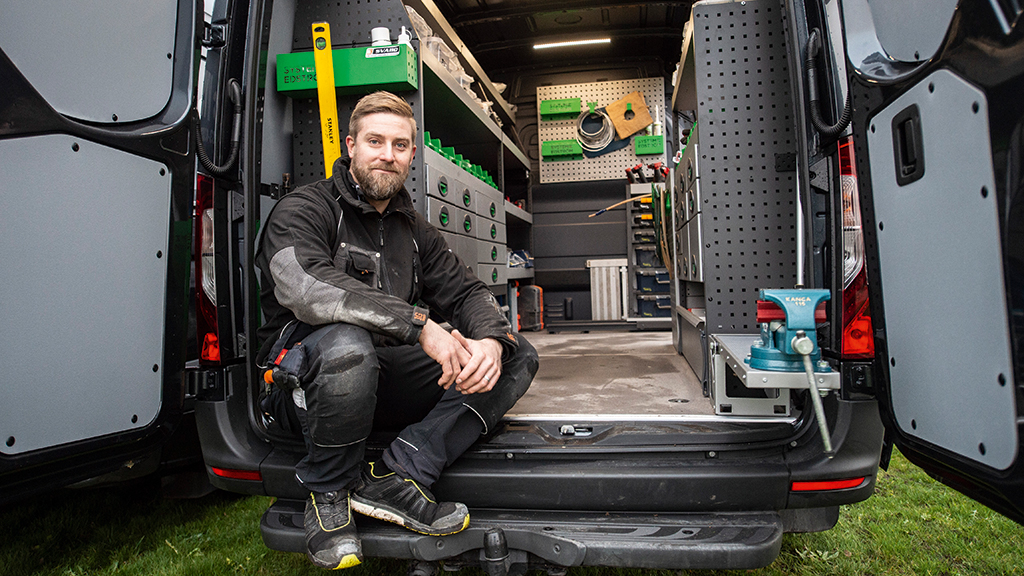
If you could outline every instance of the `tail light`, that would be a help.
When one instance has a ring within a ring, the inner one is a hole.
[[[200,359],[204,363],[219,363],[221,359],[219,339],[218,335],[217,300],[214,263],[215,255],[214,210],[214,181],[211,177],[201,174],[197,178],[197,188],[195,214],[195,253],[194,257],[196,296],[196,309],[197,331]]]
[[[839,157],[843,228],[842,248],[843,254],[842,333],[841,351],[844,358],[870,358],[874,356],[873,330],[870,316],[864,242],[852,137],[846,137],[839,142]]]

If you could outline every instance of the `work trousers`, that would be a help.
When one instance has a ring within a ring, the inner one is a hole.
[[[360,327],[340,323],[323,327],[304,340],[316,342],[308,357],[309,369],[301,380],[301,387],[293,395],[308,452],[295,468],[299,481],[311,491],[324,492],[358,487],[367,436],[373,428],[402,430],[385,452],[382,460],[391,469],[428,487],[436,481],[442,471],[471,446],[482,434],[486,434],[527,390],[537,370],[538,362],[536,350],[520,335],[518,352],[503,362],[501,377],[490,392],[466,395],[456,391],[454,384],[446,391],[437,384],[442,374],[442,367],[417,345],[375,346],[370,332]]]

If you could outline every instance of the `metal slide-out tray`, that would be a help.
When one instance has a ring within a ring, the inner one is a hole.
[[[806,372],[785,372],[760,370],[751,368],[744,359],[749,357],[751,344],[760,342],[760,336],[751,334],[729,335],[720,334],[711,336],[711,342],[716,345],[726,364],[748,388],[774,388],[805,389],[809,388]],[[819,389],[836,390],[840,388],[841,377],[839,373],[834,371],[824,372],[815,371],[815,379]]]

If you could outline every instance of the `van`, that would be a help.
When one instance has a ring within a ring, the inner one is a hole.
[[[117,1],[68,6],[4,1],[0,26],[0,163],[2,167],[0,339],[6,352],[0,420],[0,501],[10,501],[57,487],[176,469],[199,444],[206,478],[218,489],[276,497],[259,523],[264,542],[274,550],[303,552],[303,491],[293,471],[304,450],[287,403],[276,403],[255,364],[261,318],[254,256],[261,224],[278,198],[325,175],[313,52],[313,27],[330,32],[340,127],[362,93],[385,88],[410,101],[421,129],[407,187],[418,209],[444,233],[450,249],[484,281],[540,356],[541,368],[527,395],[441,477],[433,493],[469,505],[473,523],[457,535],[434,538],[358,517],[364,553],[450,567],[477,565],[495,574],[586,565],[675,569],[760,567],[774,561],[785,533],[829,530],[844,506],[868,499],[894,445],[929,475],[1019,522],[1024,522],[1020,436],[1024,322],[1022,35],[1017,4],[979,0],[870,3],[866,0],[766,0],[538,5],[419,0],[216,2],[209,23],[194,0],[163,0],[142,11]],[[378,453],[398,431],[380,429],[370,437],[369,458]]]

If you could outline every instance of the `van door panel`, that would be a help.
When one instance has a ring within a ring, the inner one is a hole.
[[[161,0],[142,4],[116,0],[70,3],[0,1],[0,218],[0,258],[5,268],[0,287],[0,345],[5,350],[0,407],[0,503],[118,470],[126,463],[159,456],[162,447],[187,420],[184,372],[187,352],[191,220],[195,182],[195,158],[190,136],[201,19],[195,0]]]
[[[67,2],[59,0],[0,0],[0,46],[20,71],[49,104],[59,113],[84,121],[104,123],[137,121],[157,115],[168,103],[172,91],[173,60],[178,0],[155,0],[142,3],[131,0],[109,0],[102,2]]]
[[[852,105],[852,118],[872,316],[875,334],[877,399],[887,435],[912,462],[961,492],[1024,524],[1024,459],[1020,458],[1020,437],[1024,432],[1024,411],[1018,392],[1024,370],[1024,260],[1021,255],[1024,172],[1020,170],[1024,113],[1019,94],[1024,93],[1024,37],[999,17],[1001,8],[986,0],[962,0],[955,5],[948,27],[934,26],[929,41],[938,47],[931,59],[908,63],[906,54],[889,53],[875,5],[859,0],[841,2]],[[886,6],[900,12],[921,7],[915,0],[891,0]]]
[[[993,468],[1006,469],[1016,458],[1017,437],[1014,389],[1005,382],[1013,375],[1004,283],[989,280],[1003,278],[1000,237],[985,94],[948,70],[939,70],[921,80],[874,117],[867,131],[883,297],[888,312],[886,316],[893,412],[902,431]],[[907,161],[924,168],[922,178],[900,186],[899,177],[912,170]],[[921,127],[911,131],[912,118],[901,119],[916,105]],[[920,158],[907,149],[917,132],[921,135]]]
[[[4,388],[4,401],[0,403],[0,451],[9,455],[146,426],[160,412],[163,371],[164,310],[169,230],[170,178],[164,164],[68,135],[59,134],[0,141],[0,170],[5,176],[5,192],[0,198],[0,259],[6,269],[0,288],[0,349],[5,350],[4,380],[23,384]],[[37,169],[37,158],[50,159],[47,171]]]

